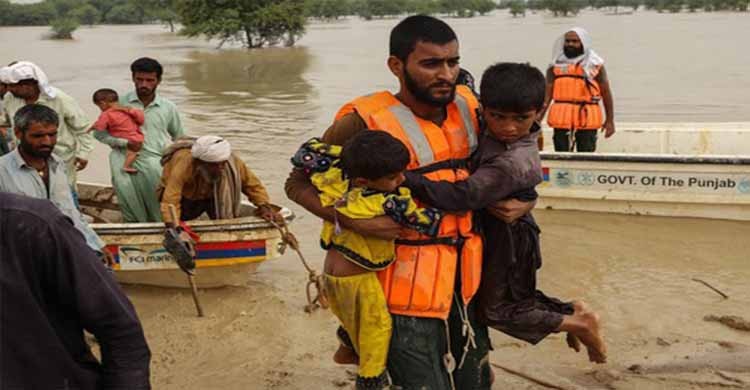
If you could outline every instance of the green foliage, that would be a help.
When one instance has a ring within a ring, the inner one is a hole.
[[[106,14],[104,18],[106,23],[111,24],[142,24],[144,21],[145,12],[138,8],[137,4],[127,3],[122,3],[111,8]]]
[[[700,9],[704,8],[704,1],[702,0],[687,0],[686,6],[690,12],[695,12]]]
[[[101,16],[99,12],[95,7],[90,4],[84,4],[70,11],[70,15],[80,23],[91,26],[98,22],[98,21]]]
[[[204,35],[209,38],[215,38],[220,40],[220,46],[227,41],[241,41],[245,47],[251,48],[282,44],[289,46],[293,45],[304,32],[306,21],[304,13],[304,1],[298,0],[225,0],[222,7],[216,7],[214,1],[208,0],[184,0],[179,3],[178,12],[184,26],[183,33],[189,36]]]
[[[77,20],[72,17],[63,17],[55,19],[51,23],[51,34],[48,36],[52,39],[72,39],[72,33],[78,28],[78,24]]]
[[[552,12],[554,16],[565,16],[576,15],[586,4],[581,0],[543,0],[544,7]]]
[[[514,18],[520,16],[525,17],[526,11],[526,3],[522,0],[513,0],[508,3],[508,5],[509,11]]]
[[[496,3],[492,0],[472,0],[470,3],[470,7],[481,15],[484,15],[492,11],[496,8]]]
[[[305,16],[322,19],[337,19],[342,16],[349,15],[352,11],[352,6],[348,0],[305,0]]]
[[[437,1],[431,0],[409,0],[407,3],[406,12],[410,14],[418,14],[431,15],[441,12],[440,7]]]

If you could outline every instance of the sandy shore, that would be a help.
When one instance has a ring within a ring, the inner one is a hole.
[[[492,363],[529,377],[525,378],[495,366],[496,382],[493,389],[599,388],[604,389],[718,389],[750,387],[750,332],[737,331],[718,323],[702,321],[705,314],[749,316],[750,292],[746,282],[750,279],[750,245],[745,238],[750,236],[750,225],[736,222],[623,216],[586,213],[540,211],[536,213],[542,227],[545,264],[541,272],[541,288],[550,294],[568,298],[583,298],[603,316],[610,356],[608,364],[596,366],[588,363],[584,353],[576,354],[566,348],[563,337],[555,334],[534,347],[493,331]],[[126,290],[140,313],[153,354],[152,379],[155,389],[326,389],[351,388],[353,367],[336,366],[330,359],[337,343],[334,336],[336,322],[330,312],[320,311],[310,314],[303,312],[305,273],[291,254],[265,264],[242,286],[200,291],[207,318],[196,319],[189,291],[127,285]],[[314,245],[314,220],[304,216],[298,223],[298,235],[306,242],[305,251],[313,257],[319,252]],[[692,279],[700,277],[730,295],[727,300]]]

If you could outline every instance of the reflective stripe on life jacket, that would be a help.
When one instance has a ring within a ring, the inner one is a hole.
[[[595,130],[602,127],[604,119],[600,105],[601,95],[599,83],[595,79],[586,77],[583,67],[578,64],[558,64],[553,67],[553,72],[555,76],[553,87],[553,102],[549,110],[548,119],[549,126],[553,128],[581,130]]]
[[[392,314],[446,319],[451,307],[457,268],[461,270],[461,294],[464,304],[468,304],[478,289],[481,274],[482,248],[481,238],[472,231],[472,212],[462,215],[448,214],[443,218],[437,239],[409,230],[396,242],[396,259],[392,266],[378,273]],[[363,119],[369,129],[386,131],[405,144],[410,154],[408,169],[421,171],[430,180],[446,180],[452,182],[465,179],[470,175],[463,162],[477,147],[479,125],[475,114],[479,104],[472,92],[464,86],[457,86],[455,101],[446,106],[447,116],[440,128],[432,122],[418,117],[389,92],[381,92],[356,99],[342,107],[337,114],[336,120],[354,111]]]

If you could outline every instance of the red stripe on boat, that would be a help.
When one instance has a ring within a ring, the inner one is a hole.
[[[255,240],[253,241],[225,242],[204,243],[200,243],[196,246],[196,250],[225,250],[248,249],[253,249],[266,248],[265,240]]]

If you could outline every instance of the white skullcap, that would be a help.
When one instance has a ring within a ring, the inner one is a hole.
[[[191,149],[192,156],[197,159],[207,162],[221,162],[226,161],[230,158],[231,152],[231,147],[229,142],[220,137],[212,135],[198,137]]]
[[[32,79],[37,81],[41,92],[51,98],[55,98],[56,94],[55,90],[49,85],[49,81],[45,73],[36,64],[26,61],[20,61],[8,67],[9,69],[7,77],[8,77],[8,83],[14,84],[24,80]]]

